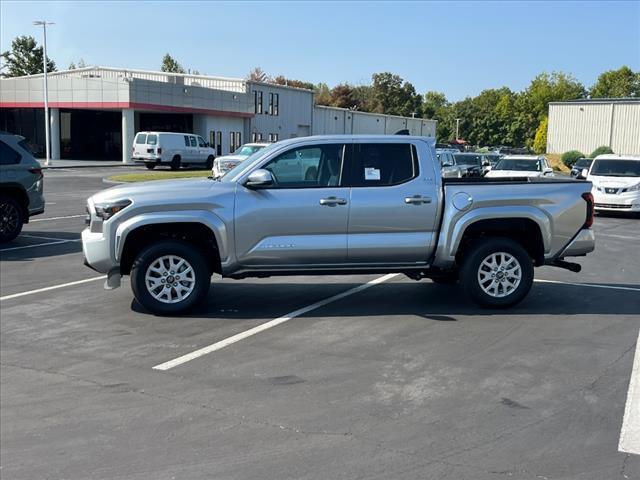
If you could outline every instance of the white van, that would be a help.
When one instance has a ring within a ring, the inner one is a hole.
[[[211,169],[215,158],[215,152],[203,138],[195,134],[163,132],[139,132],[135,135],[132,151],[132,160],[137,163],[144,163],[148,169],[152,169],[159,165],[169,165],[172,170],[177,170],[182,166],[200,166],[207,169]]]
[[[640,212],[640,156],[626,156],[610,154],[597,156],[593,161],[586,176],[587,180],[592,182],[592,193],[594,197],[595,209],[601,211],[636,212]],[[579,173],[578,178],[584,178],[585,169]]]

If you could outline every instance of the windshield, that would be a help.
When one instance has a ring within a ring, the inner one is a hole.
[[[640,160],[607,159],[605,160],[595,160],[591,169],[590,175],[595,176],[627,177],[640,177]]]
[[[459,155],[454,155],[457,164],[462,165],[473,165],[482,166],[482,159],[481,155],[457,154]]]
[[[592,160],[590,159],[579,159],[574,165],[574,167],[584,168],[588,168],[591,164]]]
[[[513,159],[503,159],[498,162],[494,168],[494,170],[526,171],[541,171],[540,160]]]
[[[230,182],[235,181],[238,176],[247,169],[252,168],[253,164],[258,160],[275,148],[281,146],[275,143],[268,146],[259,149],[250,156],[244,161],[240,163],[235,167],[231,169],[218,180],[225,182]]]
[[[253,146],[245,145],[233,152],[234,155],[238,155],[249,156],[265,147],[261,146]]]

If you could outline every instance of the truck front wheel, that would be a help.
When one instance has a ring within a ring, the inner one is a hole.
[[[168,315],[181,313],[199,304],[207,295],[210,285],[210,272],[203,256],[195,247],[185,242],[168,240],[155,243],[142,250],[133,263],[131,270],[131,285],[136,300],[149,311],[158,315]]]
[[[528,293],[532,285],[534,275],[533,262],[526,250],[519,243],[507,238],[490,238],[476,241],[469,249],[463,260],[460,272],[461,284],[474,301],[484,308],[507,308],[520,302]]]

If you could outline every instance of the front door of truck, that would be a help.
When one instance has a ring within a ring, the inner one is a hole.
[[[343,167],[350,148],[342,143],[309,145],[293,148],[279,155],[261,167],[271,172],[275,183],[267,188],[252,189],[238,184],[236,196],[235,231],[236,253],[239,263],[250,267],[284,268],[319,265],[325,267],[344,264],[347,259],[347,226],[349,207],[349,188],[343,186]]]

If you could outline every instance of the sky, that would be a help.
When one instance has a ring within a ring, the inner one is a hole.
[[[56,23],[47,30],[48,55],[61,70],[82,58],[86,64],[158,71],[163,55],[168,52],[185,67],[211,75],[243,78],[257,65],[267,73],[333,86],[339,83],[368,84],[374,72],[390,71],[411,82],[420,93],[432,90],[444,92],[450,101],[476,95],[484,89],[506,86],[517,91],[524,89],[536,75],[544,71],[562,71],[571,74],[589,88],[601,72],[626,65],[640,72],[640,1],[498,2],[337,2],[87,1],[48,1],[42,2],[1,0],[0,5],[0,51],[6,51],[16,35],[33,35],[41,43],[42,28],[31,25],[34,19],[44,19]]]

